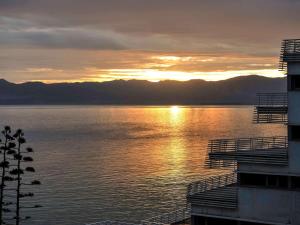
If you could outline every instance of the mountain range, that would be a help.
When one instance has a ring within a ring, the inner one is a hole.
[[[17,84],[9,82],[0,78],[0,105],[17,105],[21,104],[42,105],[94,105],[108,104],[117,105],[181,105],[220,104],[255,104],[256,93],[265,92],[282,92],[286,91],[285,78],[269,78],[255,75],[238,77],[220,81],[206,81],[202,80],[176,81],[171,80],[156,82],[152,82],[140,80],[117,80],[105,82],[62,83],[51,84],[47,84],[39,82],[29,82]]]

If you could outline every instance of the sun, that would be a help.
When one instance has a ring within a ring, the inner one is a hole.
[[[180,111],[180,107],[175,105],[173,106],[171,106],[170,109],[172,113],[176,113]]]

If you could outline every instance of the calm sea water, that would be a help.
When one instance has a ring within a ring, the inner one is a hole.
[[[122,107],[100,106],[31,106],[22,107],[0,107],[0,125],[8,124],[14,127],[24,129],[29,143],[35,150],[35,164],[37,171],[36,176],[42,181],[43,185],[37,188],[35,200],[45,207],[34,210],[32,221],[23,224],[30,225],[76,225],[108,219],[115,220],[124,220],[134,222],[173,209],[178,205],[184,205],[186,186],[189,182],[220,171],[211,171],[203,167],[206,154],[206,146],[209,139],[257,136],[285,135],[285,128],[281,125],[258,125],[252,124],[252,107],[219,107]]]

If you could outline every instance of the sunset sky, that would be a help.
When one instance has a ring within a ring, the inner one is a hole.
[[[283,75],[277,71],[281,39],[289,38],[300,38],[299,24],[300,18],[300,1],[296,0],[139,0],[0,0],[0,77],[13,82],[38,81],[48,82],[101,81],[117,79],[141,79],[156,81],[168,79],[181,80],[197,79],[214,80],[226,79],[234,76],[256,74],[274,77]]]

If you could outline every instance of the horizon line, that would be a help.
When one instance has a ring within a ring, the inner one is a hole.
[[[143,79],[116,79],[101,81],[78,80],[63,80],[59,81],[47,80],[30,80],[26,81],[16,82],[9,81],[9,80],[4,78],[0,78],[0,80],[5,81],[9,83],[19,85],[17,84],[36,83],[41,83],[49,85],[52,84],[64,84],[93,83],[104,83],[118,81],[122,81],[126,82],[131,81],[142,81],[152,83],[169,82],[167,81],[182,83],[193,81],[197,81],[212,82],[212,83],[217,82],[228,80],[235,79],[242,77],[262,77],[270,79],[283,78],[285,78],[285,75],[281,76],[273,77],[262,75],[252,74],[248,74],[250,75],[243,75],[232,77],[227,78],[225,79],[215,80],[211,80],[199,79],[199,78],[184,80],[168,79],[156,80],[158,81]]]

